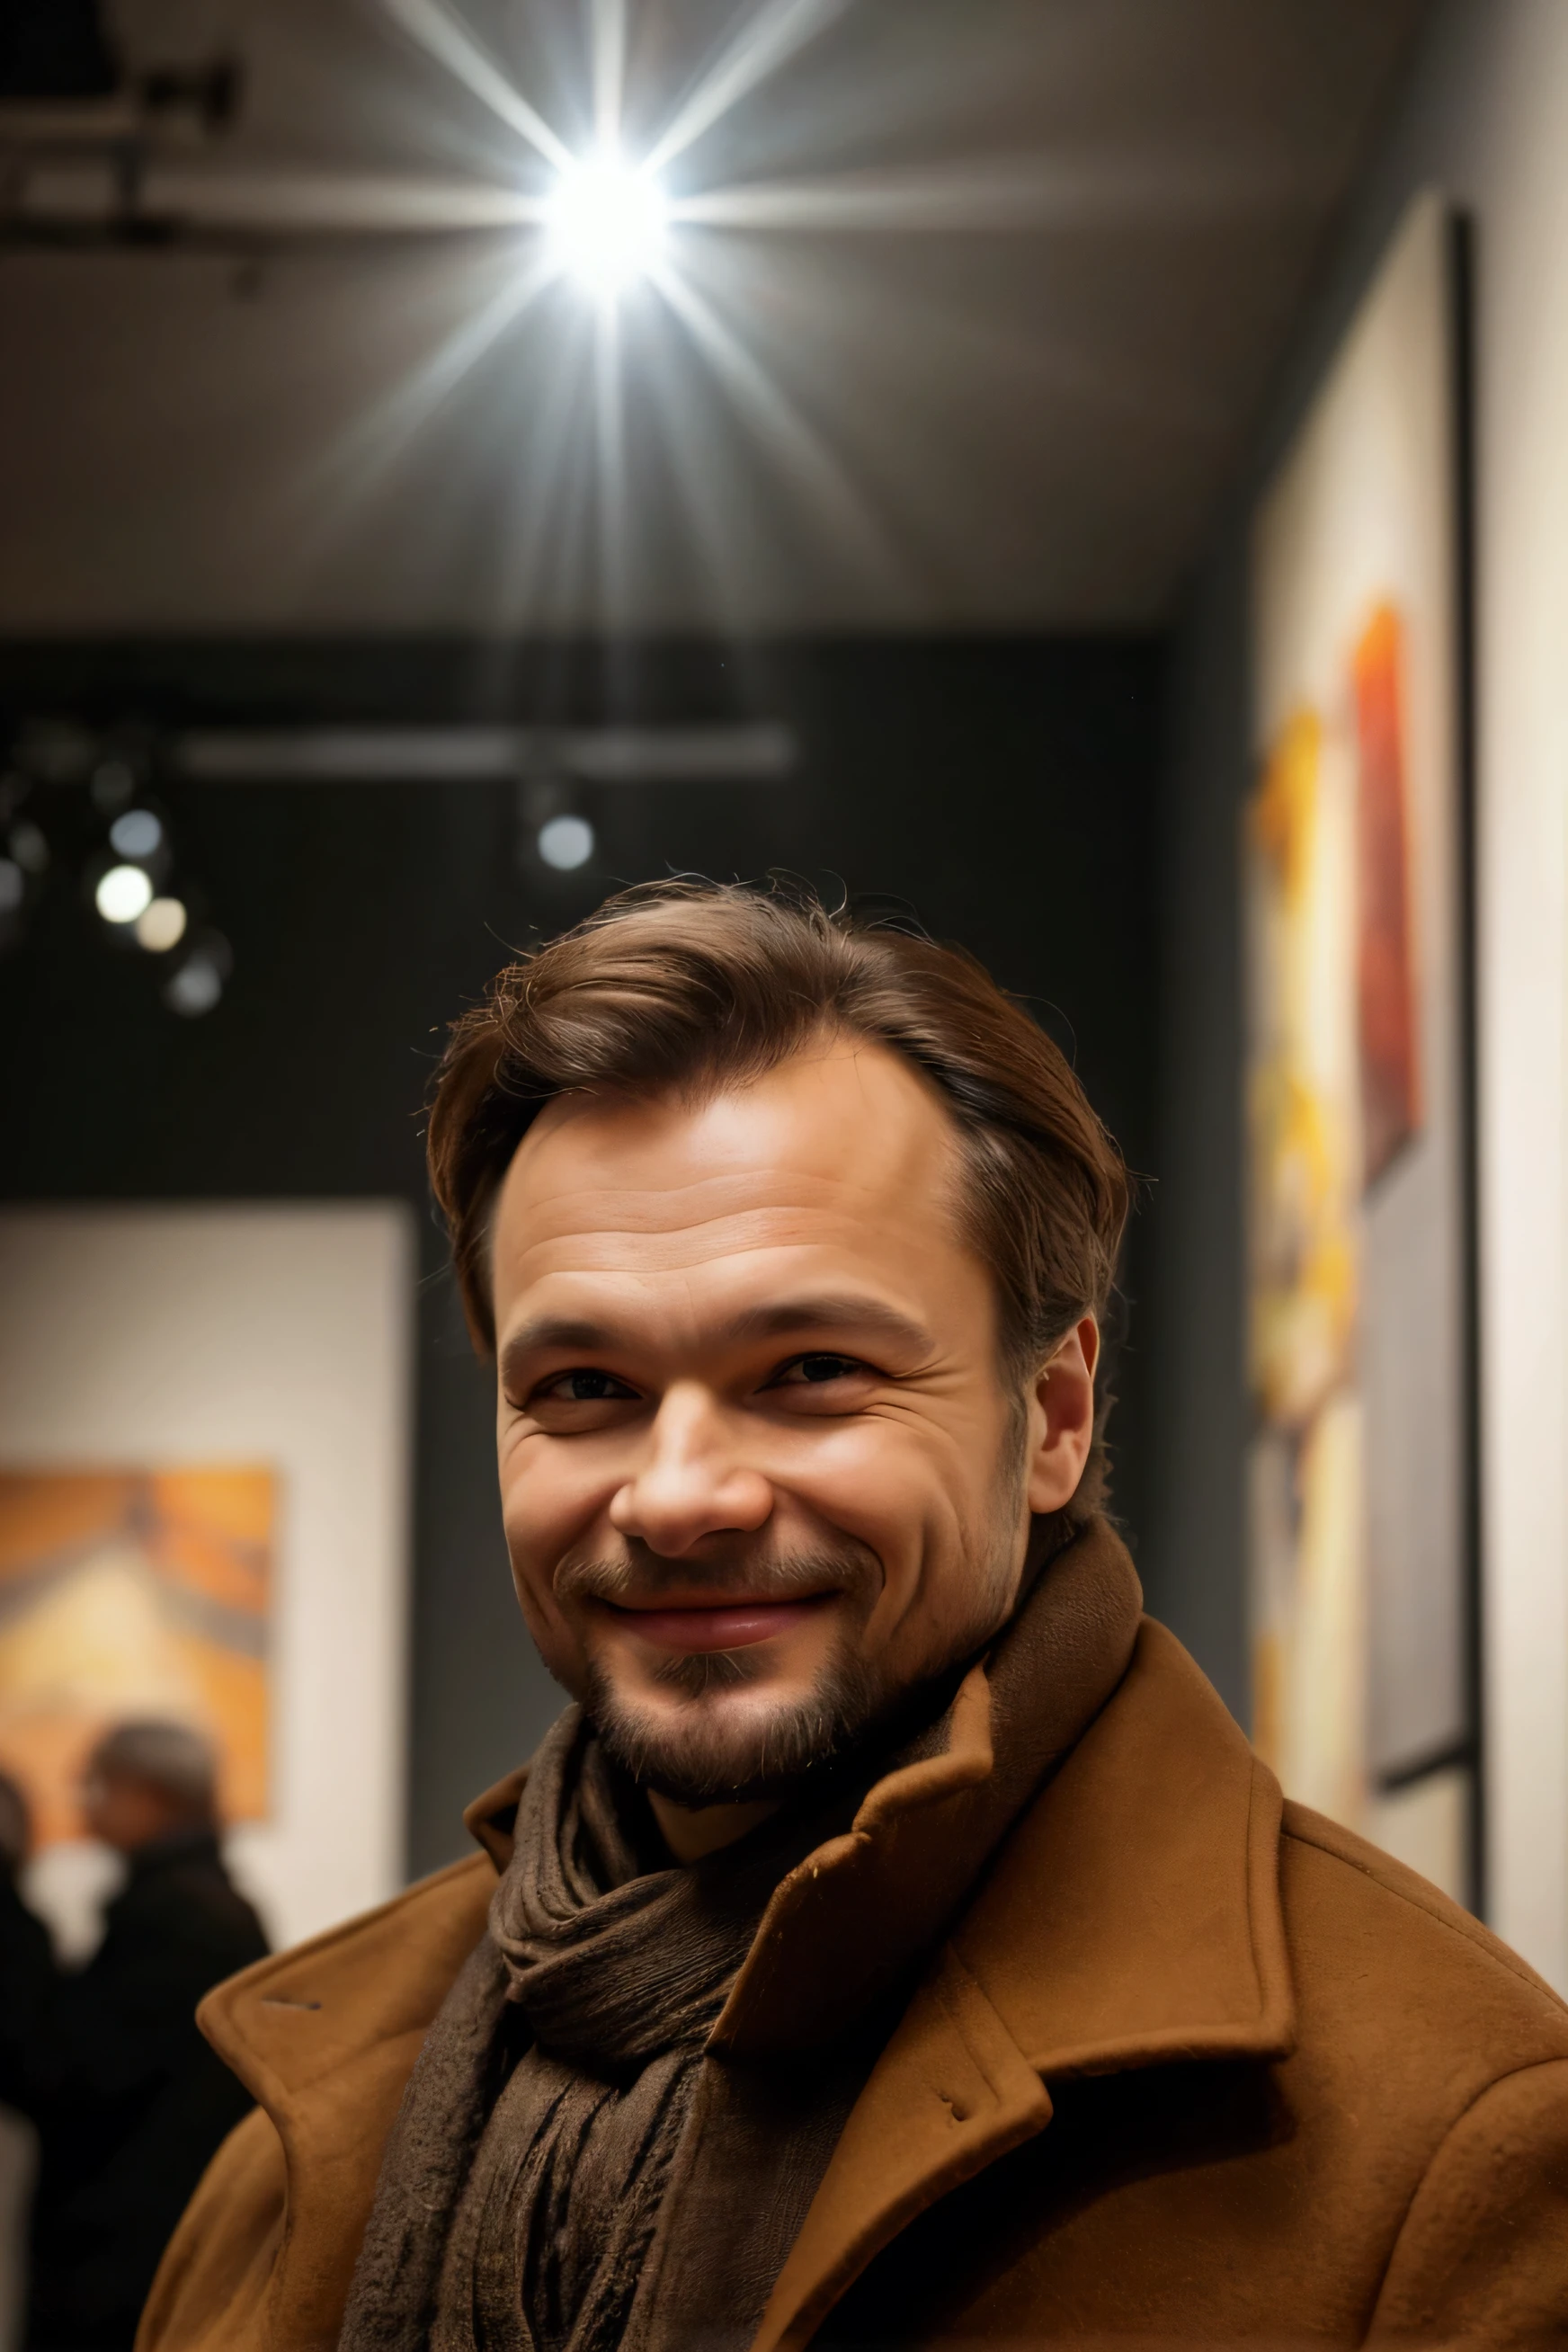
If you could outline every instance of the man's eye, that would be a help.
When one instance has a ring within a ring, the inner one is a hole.
[[[637,1392],[626,1384],[602,1371],[590,1369],[572,1370],[557,1376],[541,1391],[542,1396],[558,1402],[585,1402],[610,1400],[636,1400]]]
[[[859,1360],[846,1356],[828,1353],[814,1353],[800,1357],[786,1364],[775,1377],[774,1385],[822,1384],[854,1375],[866,1370]]]

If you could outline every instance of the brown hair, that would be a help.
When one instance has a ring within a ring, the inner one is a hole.
[[[495,1339],[489,1264],[489,1213],[499,1182],[532,1119],[552,1097],[573,1089],[642,1093],[751,1081],[825,1028],[874,1040],[909,1059],[938,1089],[958,1129],[966,1177],[962,1211],[968,1238],[996,1277],[1005,1364],[1022,1383],[1085,1312],[1104,1318],[1131,1195],[1122,1158],[1058,1048],[966,951],[826,906],[805,887],[679,881],[627,888],[569,931],[503,970],[482,1004],[458,1019],[437,1074],[428,1127],[428,1162],[475,1345],[489,1353]],[[1093,1451],[1070,1511],[1076,1522],[1099,1505],[1105,1484],[1102,1397]]]

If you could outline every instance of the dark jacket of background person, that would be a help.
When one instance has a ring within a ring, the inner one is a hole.
[[[221,1979],[266,1954],[268,1946],[255,1912],[229,1881],[214,1832],[201,1827],[161,1838],[130,1856],[127,1884],[107,1907],[105,1937],[88,1967],[74,1975],[57,1968],[46,1931],[22,1902],[10,1873],[0,1873],[0,2097],[33,2119],[40,2137],[40,2160],[30,2232],[27,2352],[119,2352],[129,2346],[163,2249],[213,2152],[251,2104],[247,2094],[206,2044],[194,2022],[197,2001]]]

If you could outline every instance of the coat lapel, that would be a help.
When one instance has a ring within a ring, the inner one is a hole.
[[[1045,2127],[1052,2113],[1045,2081],[1191,2059],[1285,2056],[1293,2043],[1293,2011],[1278,1886],[1279,1790],[1212,1690],[1173,1636],[1146,1621],[1127,1678],[1004,1847],[990,1877],[944,1947],[858,2099],[766,2310],[752,2352],[797,2352],[866,2265],[923,2209]]]
[[[288,2185],[281,2243],[267,2290],[264,2341],[279,2347],[335,2344],[350,2276],[373,2200],[384,2143],[425,2035],[460,1967],[480,1937],[497,1874],[489,1856],[480,1853],[425,1881],[378,1910],[249,1969],[209,1994],[197,2013],[204,2033],[270,2116],[283,2145]]]

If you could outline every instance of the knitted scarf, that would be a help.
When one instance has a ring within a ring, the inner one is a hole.
[[[1121,1546],[1101,1528],[1062,1554],[938,1723],[874,1775],[838,1782],[806,1815],[786,1814],[693,1868],[649,1867],[637,1848],[644,1802],[611,1768],[580,1710],[569,1708],[547,1738],[528,1779],[488,1928],[430,2030],[390,2140],[340,2340],[340,2352],[728,2352],[748,2344],[849,2112],[929,1951],[1014,1819],[1121,1680],[1137,1628],[1139,1588]]]

